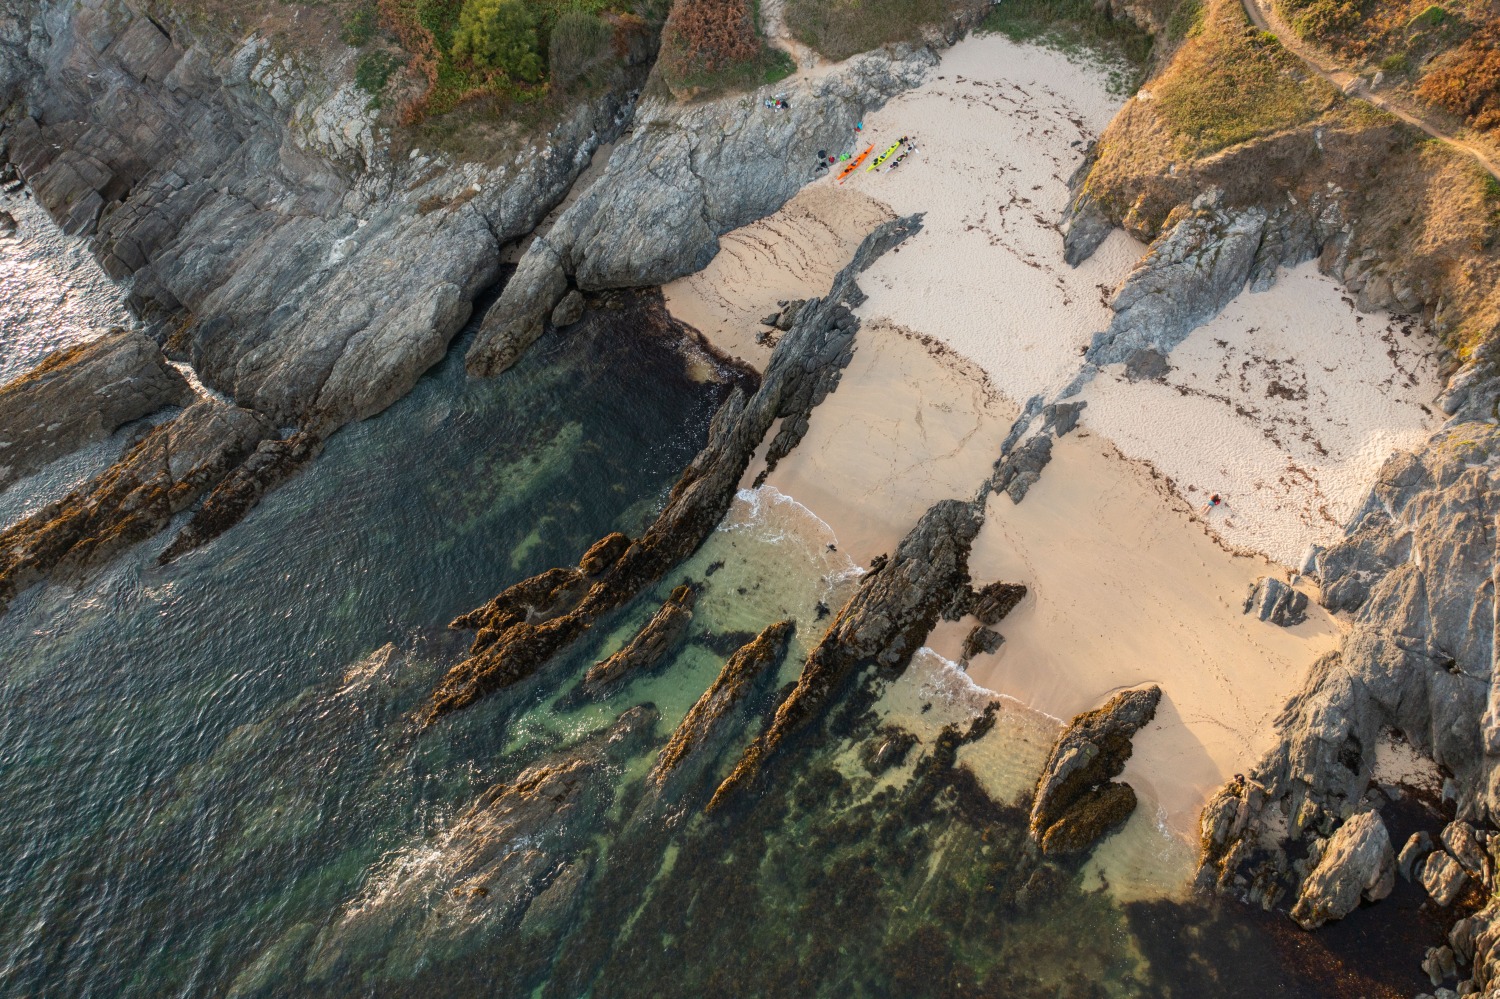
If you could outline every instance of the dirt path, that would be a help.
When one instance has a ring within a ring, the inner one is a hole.
[[[1242,0],[1245,11],[1257,28],[1274,34],[1283,46],[1319,75],[1348,96],[1359,98],[1423,131],[1430,136],[1472,157],[1496,179],[1500,181],[1500,168],[1483,148],[1460,138],[1445,130],[1418,111],[1395,99],[1374,92],[1361,76],[1324,62],[1324,56],[1302,41],[1269,6],[1263,6],[1263,0]]]

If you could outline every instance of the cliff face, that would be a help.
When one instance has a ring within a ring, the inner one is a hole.
[[[4,137],[10,157],[43,204],[71,232],[90,237],[107,272],[132,288],[132,302],[143,314],[175,319],[168,352],[190,361],[206,383],[274,422],[328,430],[379,411],[406,392],[469,317],[473,296],[496,279],[501,248],[527,234],[560,201],[593,152],[625,120],[617,98],[581,108],[547,135],[499,166],[443,165],[418,154],[392,163],[368,98],[351,80],[353,50],[341,46],[320,66],[280,53],[258,35],[231,42],[195,31],[166,11],[139,10],[112,0],[53,6],[32,0],[4,0],[5,35],[0,37],[0,92],[10,105]]]

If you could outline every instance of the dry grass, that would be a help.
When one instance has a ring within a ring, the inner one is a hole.
[[[1174,133],[1179,151],[1185,156],[1202,156],[1311,120],[1338,100],[1336,92],[1320,80],[1308,77],[1298,59],[1286,51],[1274,37],[1254,30],[1236,0],[1210,0],[1200,24],[1188,35],[1169,66],[1149,89],[1163,124]]]
[[[896,42],[918,40],[925,26],[941,23],[949,16],[952,8],[948,0],[786,0],[785,11],[786,24],[793,36],[829,59],[840,60]]]

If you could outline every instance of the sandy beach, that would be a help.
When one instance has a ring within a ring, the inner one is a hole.
[[[1155,381],[1127,382],[1119,365],[1105,370],[1085,389],[1082,428],[1058,442],[1052,463],[1022,504],[993,496],[970,565],[977,585],[1000,579],[1025,583],[1031,594],[999,627],[1005,644],[968,664],[971,682],[1031,709],[1050,730],[1123,687],[1159,683],[1165,695],[1156,721],[1140,734],[1127,774],[1144,802],[1131,823],[1096,855],[1095,872],[1121,894],[1146,895],[1180,889],[1191,870],[1198,812],[1210,791],[1270,746],[1273,719],[1317,657],[1337,644],[1341,625],[1313,603],[1306,623],[1284,629],[1242,613],[1245,596],[1261,575],[1292,580],[1306,546],[1333,539],[1392,448],[1418,441],[1436,421],[1428,406],[1437,389],[1433,341],[1419,327],[1394,317],[1357,314],[1333,283],[1309,264],[1283,275],[1270,292],[1244,294],[1171,354],[1169,371]],[[986,35],[956,44],[924,84],[870,117],[858,142],[883,149],[905,135],[918,147],[896,171],[856,171],[845,184],[820,179],[775,215],[728,235],[710,267],[665,288],[671,310],[723,348],[760,367],[770,353],[760,321],[783,301],[819,294],[871,227],[890,216],[923,212],[923,230],[866,271],[855,357],[836,392],[815,411],[806,440],[768,479],[768,487],[807,506],[857,564],[890,550],[926,507],[940,498],[971,496],[988,473],[1013,418],[1033,395],[1050,398],[1077,373],[1085,345],[1110,322],[1109,298],[1146,248],[1119,231],[1076,270],[1062,262],[1060,220],[1068,200],[1066,180],[1119,105],[1101,69],[1072,62],[1062,54]],[[956,661],[967,626],[948,624],[929,637],[933,657]],[[1206,515],[1201,508],[1212,491],[1226,502]],[[1002,767],[1008,790],[1019,764]]]

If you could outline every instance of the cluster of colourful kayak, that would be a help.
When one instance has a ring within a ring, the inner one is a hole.
[[[915,148],[908,137],[903,136],[882,153],[874,158],[866,168],[866,173],[884,166],[888,169],[893,169]],[[864,149],[840,170],[835,178],[840,185],[865,162],[875,148],[873,144]]]

